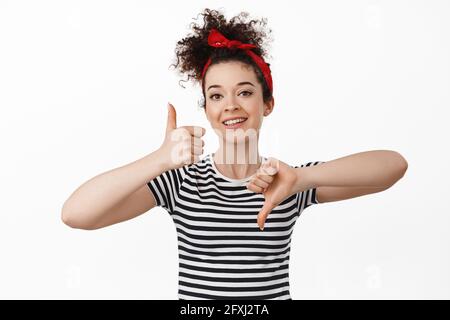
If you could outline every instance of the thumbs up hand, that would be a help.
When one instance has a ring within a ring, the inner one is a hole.
[[[203,152],[204,142],[201,138],[205,133],[205,129],[198,126],[184,126],[177,128],[176,111],[172,104],[168,103],[168,112],[165,138],[159,149],[161,155],[166,166],[165,170],[175,169],[183,166],[187,164],[198,162],[200,156]]]
[[[298,193],[297,186],[298,176],[295,168],[293,168],[281,161],[274,158],[269,158],[267,161],[263,162],[257,172],[252,177],[247,186],[248,189],[256,193],[263,193],[265,200],[263,206],[257,217],[257,222],[260,229],[263,230],[265,222],[270,212],[284,200],[293,194]]]

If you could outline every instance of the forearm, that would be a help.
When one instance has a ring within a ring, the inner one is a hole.
[[[164,163],[161,163],[161,158],[158,150],[131,163],[108,171],[100,174],[87,181],[78,188],[72,194],[66,201],[63,206],[63,211],[80,215],[84,215],[88,214],[90,219],[95,220],[95,216],[100,216],[142,186],[166,170]]]
[[[300,168],[302,177],[308,186],[308,189],[321,186],[352,187],[390,187],[403,176],[407,168],[407,162],[399,153],[389,150],[373,150],[350,155],[330,161],[314,166]]]

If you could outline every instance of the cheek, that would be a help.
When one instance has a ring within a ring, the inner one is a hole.
[[[221,118],[222,118],[220,113],[216,112],[217,113],[212,113],[209,115],[209,119],[208,119],[211,125],[215,127],[219,127],[223,124],[221,122]]]
[[[217,113],[209,107],[210,108],[206,107],[205,112],[206,117],[209,122],[212,122],[217,121],[218,117]]]
[[[262,109],[260,105],[256,106],[252,109],[251,114],[252,121],[251,122],[255,124],[261,124],[264,118],[263,110]]]
[[[255,128],[259,128],[257,129],[261,128],[263,120],[263,118],[262,117],[258,115],[256,118],[255,116],[252,122],[252,127]]]

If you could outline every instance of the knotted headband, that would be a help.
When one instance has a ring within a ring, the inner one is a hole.
[[[272,80],[271,71],[269,67],[263,59],[252,51],[251,50],[252,48],[256,48],[256,45],[243,43],[237,40],[230,40],[228,39],[216,29],[212,28],[210,31],[208,38],[208,44],[213,47],[220,48],[218,47],[236,48],[243,49],[246,54],[250,56],[260,69],[265,79],[267,85],[271,93],[273,92],[273,87]],[[201,78],[203,79],[207,69],[211,63],[211,58],[209,58],[205,65],[203,69]]]

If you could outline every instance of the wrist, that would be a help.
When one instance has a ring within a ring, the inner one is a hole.
[[[313,172],[312,172],[310,167],[300,167],[295,169],[296,173],[296,179],[295,188],[297,192],[301,192],[312,188],[317,187],[314,180],[313,176]]]
[[[167,171],[171,169],[168,165],[168,161],[166,160],[164,155],[164,151],[159,148],[158,149],[151,153],[146,156],[146,162],[153,166],[155,168],[161,173]]]

